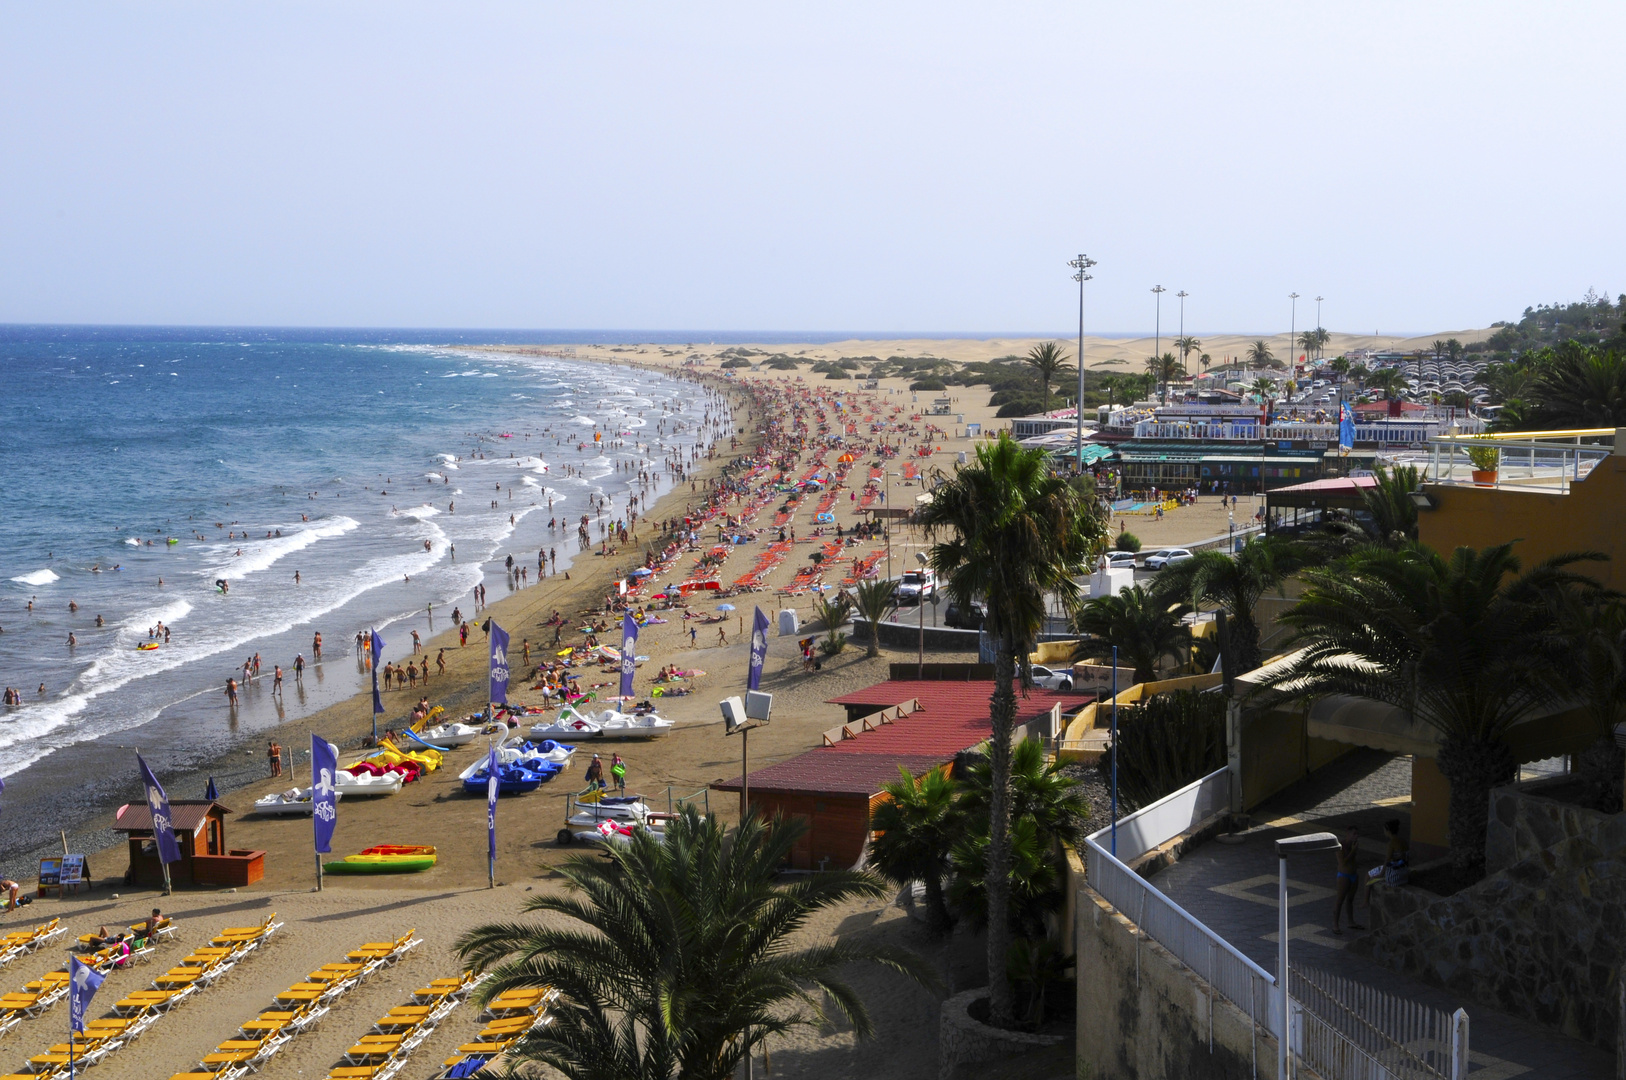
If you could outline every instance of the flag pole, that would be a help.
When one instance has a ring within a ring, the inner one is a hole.
[[[323,888],[323,868],[321,852],[312,850],[315,858],[316,882],[316,891],[320,892]]]

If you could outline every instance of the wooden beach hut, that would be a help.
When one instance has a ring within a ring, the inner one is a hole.
[[[213,800],[170,800],[170,807],[181,860],[169,866],[173,885],[244,886],[263,879],[265,852],[227,847],[225,816],[233,811]],[[130,804],[121,810],[112,829],[128,835],[130,864],[126,879],[132,884],[163,885],[163,876],[153,833],[151,814],[146,804]]]

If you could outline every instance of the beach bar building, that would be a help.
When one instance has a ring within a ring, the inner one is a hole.
[[[750,808],[766,816],[779,813],[805,821],[809,828],[793,850],[790,864],[795,870],[843,869],[861,865],[868,845],[872,812],[885,797],[883,786],[900,778],[900,767],[916,778],[935,768],[951,767],[956,756],[985,742],[989,735],[989,703],[993,690],[992,679],[950,678],[953,669],[972,665],[934,665],[944,679],[893,679],[829,701],[843,707],[847,719],[822,733],[820,747],[750,773]],[[1093,700],[1089,695],[1035,689],[1018,699],[1016,737],[1054,738],[1063,713]],[[741,777],[713,785],[715,791],[741,791]],[[917,665],[899,665],[914,673]]]
[[[169,867],[173,885],[245,886],[263,879],[265,851],[227,848],[225,816],[233,811],[213,800],[170,800],[170,806],[180,859]],[[112,829],[128,835],[130,860],[129,880],[132,884],[163,885],[163,874],[156,848],[150,810],[145,804],[130,804],[121,810]]]

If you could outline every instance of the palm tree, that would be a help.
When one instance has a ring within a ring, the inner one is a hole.
[[[1399,398],[1402,388],[1405,384],[1405,378],[1403,374],[1398,368],[1391,367],[1382,369],[1369,375],[1366,381],[1368,386],[1382,391],[1386,399],[1395,400]]]
[[[1537,373],[1530,388],[1530,395],[1535,406],[1531,419],[1552,429],[1565,428],[1626,426],[1626,353],[1616,349],[1582,345],[1572,341],[1567,341],[1554,348],[1542,350],[1533,360]]]
[[[1282,366],[1275,357],[1267,342],[1262,339],[1257,339],[1248,347],[1247,358],[1249,365],[1257,369],[1274,368]]]
[[[991,702],[989,753],[992,771],[987,875],[989,883],[988,967],[991,1023],[1006,1028],[1013,1023],[1012,993],[1007,971],[1010,849],[1010,763],[1016,704],[1014,681],[1019,671],[1025,686],[1032,679],[1027,659],[1053,596],[1068,610],[1077,606],[1078,590],[1074,580],[1104,545],[1106,529],[1102,519],[1063,478],[1048,473],[1044,449],[1024,450],[1003,432],[997,441],[978,446],[976,461],[943,478],[917,516],[933,543],[930,559],[951,600],[963,607],[979,597],[985,599],[985,631],[991,639],[995,660],[995,684]]]
[[[1417,505],[1412,501],[1411,493],[1420,489],[1420,474],[1415,466],[1396,466],[1392,471],[1378,464],[1374,471],[1376,484],[1361,493],[1366,513],[1364,517],[1345,515],[1332,522],[1328,532],[1346,543],[1369,544],[1400,551],[1418,539]]]
[[[1033,368],[1041,381],[1043,396],[1048,410],[1051,395],[1049,387],[1066,364],[1068,356],[1057,342],[1052,341],[1038,344],[1032,347],[1025,356],[1025,362]]]
[[[1218,550],[1202,551],[1163,570],[1153,588],[1154,596],[1223,608],[1228,614],[1227,627],[1228,645],[1238,674],[1254,671],[1262,664],[1260,631],[1253,614],[1256,604],[1267,591],[1279,590],[1285,578],[1303,566],[1307,553],[1301,546],[1279,537],[1264,536],[1247,543],[1233,556]]]
[[[899,765],[900,779],[884,786],[886,797],[871,817],[870,828],[878,833],[870,848],[870,862],[879,873],[900,886],[910,886],[915,881],[923,882],[928,925],[937,933],[947,933],[954,923],[945,900],[943,881],[948,869],[948,854],[954,837],[960,831],[961,819],[956,800],[958,785],[942,768],[932,769],[917,779]]]
[[[1619,808],[1612,790],[1622,777],[1623,754],[1614,737],[1616,726],[1626,721],[1626,605],[1618,601],[1601,604],[1570,601],[1564,614],[1572,646],[1561,651],[1558,662],[1551,667],[1553,693],[1563,697],[1578,695],[1595,730],[1596,740],[1575,758],[1575,772],[1583,785],[1588,803],[1597,809],[1615,813]]]
[[[1202,343],[1200,339],[1194,336],[1187,335],[1176,337],[1173,343],[1179,354],[1182,367],[1189,367],[1189,357],[1191,353],[1201,351]]]
[[[1330,342],[1331,335],[1328,331],[1321,327],[1317,327],[1313,332],[1316,339],[1316,349],[1317,359],[1320,359],[1325,345]]]
[[[1170,351],[1161,355],[1147,358],[1146,369],[1156,382],[1162,385],[1161,397],[1166,403],[1167,395],[1167,384],[1171,381],[1184,377],[1186,373],[1183,363]]]
[[[1120,661],[1127,661],[1134,669],[1133,680],[1138,683],[1155,681],[1158,666],[1166,656],[1183,662],[1189,655],[1192,629],[1181,621],[1190,609],[1189,605],[1149,591],[1137,584],[1116,594],[1090,599],[1076,620],[1076,630],[1117,647]]]
[[[826,631],[826,640],[831,654],[840,651],[840,643],[845,644],[845,636],[840,629],[849,621],[853,606],[852,598],[843,592],[838,592],[833,595],[826,593],[815,599],[813,604],[816,617],[821,621]],[[872,643],[877,635],[872,632]]]
[[[881,621],[896,605],[897,580],[889,579],[877,579],[859,583],[856,589],[856,606],[859,614],[870,624],[870,634],[865,655],[872,658],[880,655],[878,628]],[[925,602],[923,595],[920,602]]]
[[[608,845],[601,853],[574,856],[558,869],[567,890],[540,892],[521,909],[561,917],[546,923],[512,922],[481,925],[458,939],[458,952],[474,969],[490,973],[478,993],[481,1004],[508,990],[556,987],[563,995],[552,1008],[553,1024],[533,1029],[509,1051],[518,1064],[544,1062],[573,1080],[664,1080],[675,1075],[702,1080],[724,1080],[734,1075],[743,1057],[767,1038],[824,1022],[823,999],[829,999],[863,1039],[874,1032],[865,1003],[837,973],[853,962],[880,964],[926,983],[933,981],[915,956],[896,947],[847,941],[796,948],[791,941],[815,914],[852,899],[880,897],[885,886],[872,874],[855,871],[826,872],[778,886],[778,872],[806,827],[797,821],[748,816],[725,845],[725,827],[690,806],[667,826],[663,843],[640,829],[623,845]]]
[[[1321,342],[1321,337],[1317,330],[1312,329],[1299,333],[1298,338],[1298,344],[1303,350],[1307,360],[1311,358]]]
[[[1598,556],[1561,556],[1521,574],[1511,543],[1478,550],[1459,547],[1448,560],[1419,545],[1396,551],[1368,547],[1331,566],[1306,571],[1303,597],[1280,620],[1294,630],[1303,649],[1268,680],[1269,686],[1294,696],[1345,694],[1392,704],[1433,728],[1441,738],[1435,762],[1450,784],[1449,833],[1454,864],[1467,871],[1483,865],[1488,791],[1513,773],[1514,759],[1504,734],[1554,699],[1541,674],[1561,645],[1558,595],[1596,595],[1597,583],[1569,569],[1575,561]]]
[[[1206,375],[1213,359],[1208,353],[1204,352],[1199,357],[1199,361]]]
[[[1262,403],[1267,403],[1275,398],[1279,392],[1277,384],[1272,380],[1259,376],[1249,388],[1249,392],[1256,396]]]
[[[1349,374],[1351,367],[1351,363],[1347,357],[1340,356],[1335,358],[1327,364],[1328,369],[1341,379]]]
[[[1061,760],[1047,760],[1041,739],[1030,738],[1014,744],[1011,765],[1012,813],[1014,818],[1030,818],[1036,822],[1042,839],[1047,843],[1076,845],[1083,837],[1089,814],[1089,804],[1077,779],[1066,774]],[[960,808],[966,820],[973,823],[986,822],[992,785],[990,762],[985,756],[977,756],[957,772],[954,778],[960,791]]]

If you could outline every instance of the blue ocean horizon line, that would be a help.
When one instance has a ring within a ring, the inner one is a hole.
[[[953,332],[945,331],[832,331],[585,329],[323,327],[207,325],[0,323],[0,341],[78,341],[111,339],[150,342],[268,342],[442,345],[610,345],[825,344],[849,340],[984,340],[1002,338],[1071,340],[1074,334],[1024,331]],[[1092,332],[1089,337],[1127,340],[1147,336],[1141,333]]]

